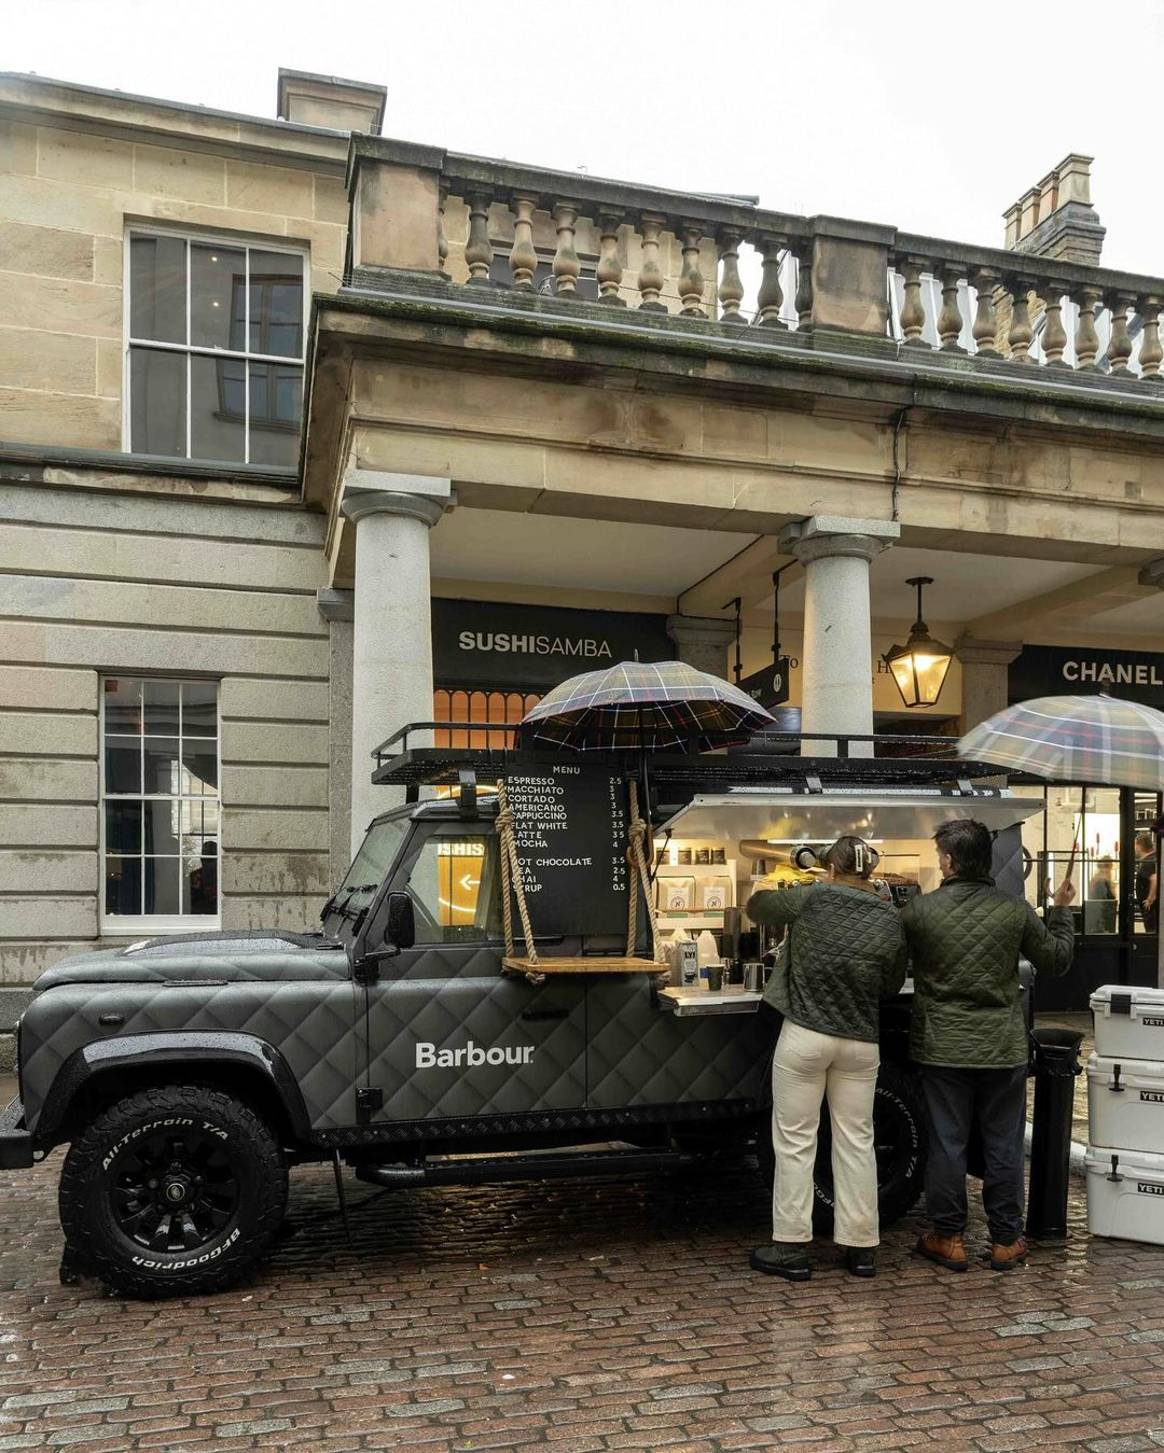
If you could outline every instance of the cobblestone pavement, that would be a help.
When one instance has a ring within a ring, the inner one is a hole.
[[[214,1297],[148,1305],[107,1299],[96,1284],[57,1285],[56,1156],[37,1170],[0,1178],[0,1450],[74,1448],[82,1453],[144,1448],[219,1453],[234,1449],[414,1449],[421,1453],[513,1449],[582,1453],[645,1448],[697,1453],[803,1444],[814,1450],[1063,1448],[1118,1453],[1164,1445],[1164,1251],[1086,1239],[1081,1185],[1074,1183],[1073,1240],[1068,1249],[1038,1249],[1029,1265],[1004,1278],[977,1264],[960,1277],[909,1258],[914,1222],[890,1231],[878,1281],[853,1281],[823,1245],[815,1281],[799,1288],[749,1272],[746,1250],[766,1235],[766,1195],[748,1164],[728,1161],[677,1174],[594,1183],[379,1192],[351,1181],[353,1246],[343,1242],[328,1168],[301,1168],[293,1177],[292,1217],[297,1227],[254,1283]]]

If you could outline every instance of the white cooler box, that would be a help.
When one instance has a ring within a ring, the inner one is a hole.
[[[1093,1235],[1164,1245],[1164,1156],[1135,1151],[1119,1151],[1088,1147],[1086,1154],[1088,1217],[1089,1232]]]
[[[1094,1147],[1135,1150],[1164,1156],[1164,1064],[1134,1059],[1122,1060],[1092,1053],[1087,1066],[1088,1090],[1089,1144]]]
[[[1094,1013],[1096,1052],[1103,1057],[1164,1062],[1164,990],[1144,987],[1103,986],[1092,992],[1089,1005]]]

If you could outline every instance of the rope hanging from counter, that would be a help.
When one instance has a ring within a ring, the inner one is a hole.
[[[503,927],[507,958],[515,957],[515,949],[512,916],[512,896],[516,897],[521,921],[527,961],[536,965],[538,961],[516,846],[513,812],[509,804],[506,782],[502,778],[498,783],[498,810],[496,826],[500,841],[503,906]]]
[[[516,960],[512,904],[516,898],[525,950],[526,975],[533,982],[544,982],[544,974],[538,971],[541,963],[534,944],[533,931],[517,852],[514,814],[509,802],[506,784],[503,779],[498,782],[498,808],[496,830],[499,837],[505,959]],[[658,924],[646,851],[649,828],[639,811],[638,784],[632,780],[629,785],[629,817],[627,859],[633,873],[628,887],[628,926],[626,948],[627,969],[638,967],[645,962],[635,957],[639,887],[644,895],[650,936],[650,963],[660,963]],[[616,968],[621,961],[605,960],[607,971]],[[572,961],[583,970],[585,960]],[[593,966],[598,969],[600,961],[596,959]]]

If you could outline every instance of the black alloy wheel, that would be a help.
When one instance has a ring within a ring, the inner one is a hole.
[[[228,1148],[212,1131],[195,1128],[180,1130],[162,1127],[128,1144],[116,1156],[109,1170],[113,1219],[124,1235],[148,1251],[179,1253],[198,1249],[213,1241],[236,1217],[241,1193]]]
[[[205,1086],[173,1085],[140,1091],[101,1110],[70,1146],[61,1176],[58,1206],[67,1244],[66,1260],[95,1273],[116,1293],[148,1298],[216,1291],[241,1279],[257,1265],[273,1241],[284,1216],[288,1194],[287,1167],[272,1130],[250,1107],[230,1095]]]

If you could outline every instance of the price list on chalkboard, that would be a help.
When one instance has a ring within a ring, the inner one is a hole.
[[[506,777],[507,796],[513,814],[517,855],[535,936],[617,935],[626,931],[629,875],[626,857],[628,821],[627,783],[618,775],[603,769],[556,763]]]

